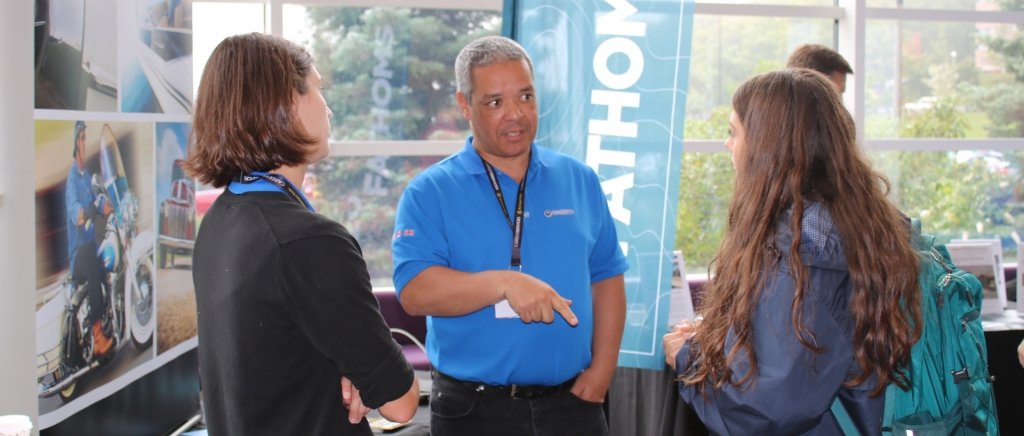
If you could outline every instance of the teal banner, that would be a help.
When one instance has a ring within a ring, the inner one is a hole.
[[[631,265],[625,277],[627,298],[626,323],[618,365],[659,370],[665,364],[660,340],[669,327],[668,312],[682,148],[682,136],[689,68],[694,4],[692,0],[631,1],[623,0],[552,2],[545,0],[505,0],[504,34],[521,42],[533,59],[541,121],[536,142],[584,160],[600,176],[617,229],[621,246]]]

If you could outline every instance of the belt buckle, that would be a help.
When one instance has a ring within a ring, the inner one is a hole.
[[[510,385],[509,394],[510,398],[515,399],[531,399],[538,396],[536,391],[532,389],[522,386],[515,384]]]
[[[556,387],[528,386],[513,384],[509,386],[509,396],[513,399],[532,399],[548,395],[556,391]]]

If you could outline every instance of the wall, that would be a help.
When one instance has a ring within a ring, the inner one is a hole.
[[[32,189],[34,177],[33,132],[33,69],[32,39],[24,36],[32,35],[33,3],[24,1],[5,2],[0,19],[0,55],[5,66],[0,69],[0,172],[0,387],[0,414],[28,414],[37,423],[37,407],[34,362],[35,350],[34,295],[35,245],[33,232],[28,230],[34,228],[34,194]],[[9,356],[26,356],[14,360]]]

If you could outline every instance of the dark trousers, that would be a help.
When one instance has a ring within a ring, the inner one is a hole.
[[[87,326],[91,326],[95,321],[101,319],[106,309],[101,286],[102,286],[103,275],[98,258],[96,243],[91,240],[78,246],[76,250],[74,262],[72,269],[72,280],[75,284],[84,283],[86,287],[90,311]]]
[[[528,398],[513,398],[510,388],[489,386],[454,380],[449,377],[434,373],[430,403],[431,416],[430,427],[432,436],[470,436],[475,435],[498,436],[597,436],[608,435],[608,426],[602,404],[583,401],[570,392],[571,384]]]

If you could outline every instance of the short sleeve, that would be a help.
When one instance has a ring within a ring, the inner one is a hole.
[[[449,266],[448,257],[449,245],[443,224],[442,213],[437,195],[431,191],[432,185],[430,180],[422,175],[413,180],[406,189],[400,199],[396,210],[395,225],[392,241],[392,252],[394,267],[393,278],[396,294],[400,296],[404,286],[423,270],[435,265]]]

